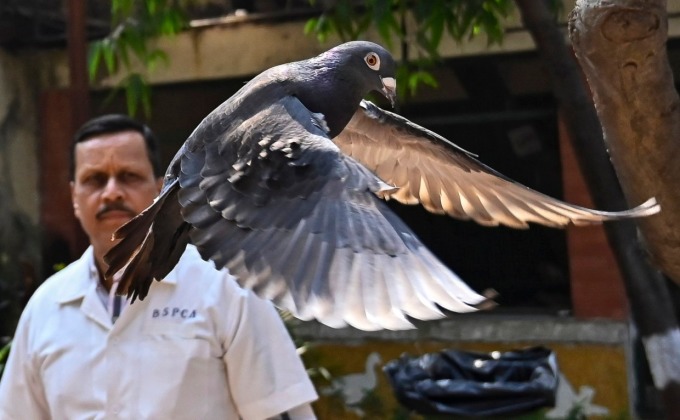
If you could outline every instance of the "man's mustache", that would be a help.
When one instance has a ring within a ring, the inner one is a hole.
[[[137,214],[134,211],[121,202],[115,202],[111,203],[104,204],[96,213],[96,218],[98,219],[108,212],[113,211],[121,211],[125,212],[130,213],[131,216],[135,216]]]

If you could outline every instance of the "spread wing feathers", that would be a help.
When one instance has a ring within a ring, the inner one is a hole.
[[[310,113],[294,98],[285,98],[253,115],[216,141],[203,143],[205,147],[184,153],[181,164],[179,202],[184,220],[192,226],[190,237],[204,258],[213,260],[217,267],[227,266],[242,285],[286,308],[302,319],[318,318],[321,322],[337,327],[347,324],[366,330],[411,328],[406,315],[427,320],[442,316],[436,305],[458,312],[471,311],[487,300],[469,288],[430,253],[407,227],[375,196],[392,190],[367,169],[342,153],[327,137],[321,117]]]
[[[500,224],[516,228],[527,228],[529,222],[555,227],[563,227],[569,224],[580,225],[596,224],[604,221],[644,216],[657,213],[660,209],[655,199],[651,199],[637,207],[626,211],[616,212],[597,211],[566,203],[543,194],[517,183],[478,161],[473,155],[433,132],[417,125],[398,115],[381,109],[368,101],[362,101],[361,106],[343,132],[333,140],[340,149],[373,171],[385,182],[398,188],[387,196],[407,204],[420,203],[429,211],[462,219],[471,219],[483,225],[495,226]]]
[[[190,226],[181,218],[180,207],[177,197],[179,184],[177,179],[164,188],[161,194],[152,205],[116,231],[113,238],[121,240],[104,257],[109,266],[106,275],[111,276],[123,269],[118,290],[126,294],[134,301],[138,297],[143,300],[147,294],[153,279],[161,280],[174,268],[185,249],[189,239],[189,232]]]
[[[244,228],[225,218],[209,206],[191,203],[183,209],[186,219],[192,223],[191,239],[204,257],[213,260],[218,267],[227,266],[243,286],[287,309],[302,319],[314,318],[336,328],[348,324],[363,330],[390,329],[403,329],[411,327],[406,315],[421,319],[433,319],[443,316],[435,304],[457,312],[471,311],[487,300],[469,288],[430,253],[407,227],[377,198],[369,191],[343,190],[341,194],[331,197],[326,194],[307,216],[286,228],[274,226],[256,229]]]

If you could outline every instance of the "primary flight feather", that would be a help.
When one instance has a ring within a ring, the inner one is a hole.
[[[316,319],[335,328],[349,324],[363,330],[412,328],[407,316],[426,320],[443,316],[438,307],[458,312],[474,311],[489,300],[475,292],[444,266],[382,201],[391,198],[407,204],[421,203],[427,210],[484,224],[526,228],[530,222],[556,227],[585,224],[654,214],[660,210],[654,198],[631,210],[619,212],[600,212],[565,203],[518,184],[479,162],[474,156],[431,131],[361,99],[373,90],[395,100],[395,63],[388,51],[373,42],[348,42],[308,60],[281,65],[261,73],[206,117],[177,152],[166,173],[161,194],[152,205],[114,234],[121,240],[106,256],[109,276],[124,269],[118,289],[134,298],[145,299],[153,279],[162,280],[177,262],[188,243],[194,243],[204,259],[213,261],[217,267],[228,267],[241,284],[303,319]]]

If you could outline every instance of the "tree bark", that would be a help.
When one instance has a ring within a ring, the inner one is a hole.
[[[574,48],[588,80],[603,128],[605,140],[615,168],[629,202],[643,201],[654,195],[661,205],[661,213],[640,221],[640,228],[647,246],[656,265],[669,277],[680,285],[680,191],[677,186],[680,175],[680,100],[674,86],[673,77],[666,53],[667,27],[666,1],[656,0],[643,2],[626,0],[600,1],[578,1],[570,19],[570,34]]]
[[[554,92],[562,113],[581,167],[590,189],[596,206],[603,209],[616,210],[642,202],[654,195],[661,201],[659,188],[635,187],[628,185],[637,182],[636,175],[618,177],[611,165],[605,146],[600,120],[577,63],[544,0],[516,0],[526,27],[531,34],[550,74]],[[667,414],[680,412],[680,334],[672,303],[664,277],[648,262],[647,253],[639,243],[635,221],[605,224],[605,231],[623,275],[626,293],[630,303],[632,317],[642,338],[656,387],[660,390]],[[634,190],[640,195],[629,195],[630,204],[626,203],[619,180],[624,186],[623,191]],[[639,155],[638,166],[648,157],[649,152]],[[658,224],[659,217],[653,215],[654,222]],[[583,25],[579,31],[590,30]],[[673,188],[673,183],[668,183],[669,190]],[[637,223],[650,223],[638,219]],[[596,100],[599,109],[603,105]],[[662,202],[662,212],[666,211]],[[654,163],[644,162],[650,166]]]

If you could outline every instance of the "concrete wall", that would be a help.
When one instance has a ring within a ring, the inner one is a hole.
[[[36,145],[37,131],[37,106],[35,98],[36,87],[32,82],[27,62],[21,58],[0,49],[0,187],[4,193],[3,199],[14,203],[16,210],[25,213],[33,222],[37,223],[39,198],[37,192],[38,169]]]
[[[37,111],[34,85],[31,84],[30,71],[25,62],[20,58],[0,49],[0,339],[13,333],[17,321],[25,299],[25,293],[39,276],[40,256],[40,245],[38,225],[39,214],[37,141]]]
[[[350,329],[332,329],[313,323],[305,323],[296,328],[298,338],[311,340],[312,345],[303,357],[308,369],[326,369],[331,377],[315,376],[315,384],[321,397],[314,407],[319,418],[328,419],[341,418],[345,419],[366,418],[376,419],[421,418],[411,415],[397,402],[387,376],[382,370],[388,362],[398,359],[404,354],[414,358],[448,349],[486,353],[507,351],[535,346],[544,346],[553,351],[557,361],[560,379],[555,407],[532,410],[533,415],[525,418],[565,419],[577,405],[588,418],[633,418],[629,395],[634,394],[628,373],[631,359],[628,328],[625,323],[606,321],[577,321],[567,318],[537,317],[466,316],[453,316],[445,321],[420,323],[417,330],[396,332],[360,332]]]

